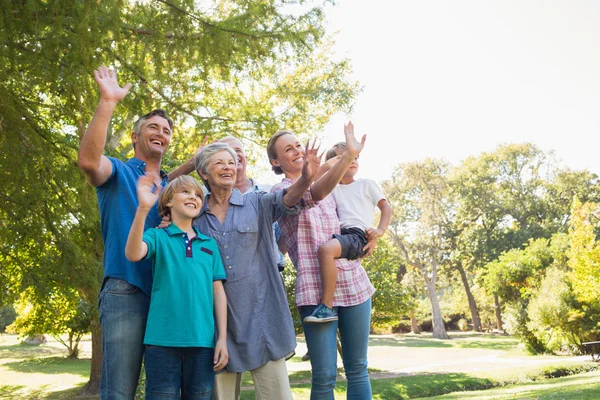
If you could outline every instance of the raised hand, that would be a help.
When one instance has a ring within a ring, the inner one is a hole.
[[[346,142],[347,151],[353,158],[357,157],[364,147],[366,140],[366,135],[363,135],[360,142],[357,141],[354,134],[354,127],[353,123],[349,120],[348,124],[344,125],[344,131]]]
[[[94,77],[99,87],[101,98],[106,101],[117,102],[124,98],[128,93],[132,86],[132,83],[127,83],[122,87],[119,86],[117,79],[116,73],[104,66],[100,67],[94,71]]]
[[[158,200],[160,193],[162,189],[159,176],[155,173],[148,173],[139,178],[137,186],[138,207],[144,209],[149,209],[155,205]]]
[[[313,180],[318,172],[321,164],[322,154],[318,153],[320,145],[315,147],[316,143],[316,138],[310,146],[310,138],[306,145],[303,165],[302,174],[303,177],[308,180]]]

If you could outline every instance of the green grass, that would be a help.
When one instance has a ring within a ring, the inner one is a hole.
[[[575,393],[579,390],[585,390],[596,395],[588,399],[600,399],[600,372],[597,364],[591,362],[580,365],[558,365],[546,367],[524,368],[515,369],[493,378],[490,373],[482,375],[458,373],[428,374],[410,375],[386,379],[372,379],[371,383],[373,395],[373,399],[381,400],[427,398],[456,399],[463,399],[472,397],[482,399],[495,391],[510,393],[511,399],[522,390],[526,394],[530,387],[538,388],[552,394],[555,387],[554,382],[573,382],[571,389],[564,389],[565,396],[569,395],[570,391]],[[310,383],[295,384],[291,379],[293,395],[295,400],[308,400],[310,396]],[[335,400],[345,399],[346,393],[346,381],[337,381],[335,392]],[[241,396],[241,400],[250,400],[255,398],[254,390],[244,390]],[[563,397],[548,397],[548,399],[562,399]],[[559,376],[567,376],[564,378],[554,378]],[[564,397],[567,398],[578,399],[577,397]],[[436,397],[444,394],[448,396]]]
[[[428,399],[470,399],[476,400],[491,399],[526,399],[549,400],[596,400],[600,398],[600,371],[594,371],[588,373],[536,382],[514,385],[482,391],[477,391],[468,393],[462,392],[457,392],[435,397],[428,397]]]
[[[552,399],[600,399],[600,372],[596,371],[598,364],[590,362],[581,363],[563,362],[560,357],[544,356],[530,359],[553,363],[546,367],[534,366],[510,367],[483,372],[453,373],[390,374],[380,369],[368,369],[373,377],[371,381],[374,400],[426,398],[459,399],[509,398]],[[90,359],[72,360],[64,359],[64,351],[54,343],[42,346],[17,344],[16,339],[9,338],[0,342],[0,399],[15,400],[66,400],[75,398],[88,379]],[[372,336],[370,346],[375,349],[380,348],[380,362],[412,352],[413,356],[428,352],[428,357],[444,360],[448,357],[477,357],[481,354],[507,354],[515,352],[517,341],[511,337],[497,335],[453,334],[451,341],[441,341],[427,336],[419,337],[396,335]],[[298,400],[310,399],[310,375],[309,364],[299,365],[299,355],[292,361],[296,368],[289,371],[294,398]],[[242,383],[247,390],[242,390],[242,399],[254,399],[251,375],[245,372]],[[340,377],[335,390],[335,399],[346,399],[346,382]],[[137,398],[143,399],[143,375]],[[427,362],[437,362],[427,358]],[[395,349],[387,349],[383,346],[388,346]]]

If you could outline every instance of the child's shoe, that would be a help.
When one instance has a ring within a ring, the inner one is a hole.
[[[331,309],[325,305],[321,303],[321,304],[317,305],[313,312],[308,316],[304,318],[303,323],[322,323],[334,321],[338,320],[338,317],[335,311]]]

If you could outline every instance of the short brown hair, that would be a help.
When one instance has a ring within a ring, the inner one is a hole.
[[[154,116],[159,116],[167,120],[168,123],[171,130],[173,129],[173,121],[164,110],[160,109],[155,109],[142,116],[134,123],[133,132],[139,134],[141,128],[144,122]]]
[[[161,193],[158,203],[159,216],[163,217],[170,214],[170,209],[167,205],[173,198],[176,193],[180,193],[186,190],[194,190],[198,193],[204,193],[202,185],[195,179],[187,175],[183,175],[168,183]]]
[[[273,135],[269,140],[267,147],[267,153],[269,161],[277,159],[277,154],[275,149],[275,145],[278,139],[282,136],[287,134],[292,135],[294,134],[290,131],[286,130],[280,130]],[[281,167],[271,165],[273,170],[275,174],[280,175],[284,173]]]
[[[326,156],[326,160],[328,160],[342,154],[346,151],[347,147],[345,142],[337,142],[332,148],[327,151]]]

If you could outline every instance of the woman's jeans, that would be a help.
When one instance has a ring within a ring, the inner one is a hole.
[[[99,296],[99,309],[102,332],[102,342],[103,354],[101,384],[101,400],[130,400],[134,398],[140,373],[144,348],[143,344],[150,299],[141,289],[123,280],[114,278],[106,278]]]
[[[371,298],[365,302],[359,305],[348,307],[335,307],[339,320],[325,323],[303,324],[312,370],[312,381],[311,400],[333,400],[337,373],[337,357],[336,332],[339,328],[340,333],[344,367],[347,379],[347,399],[360,400],[372,399],[372,395],[367,366],[367,354],[371,313]],[[312,312],[316,306],[301,306],[300,313],[302,320]]]

